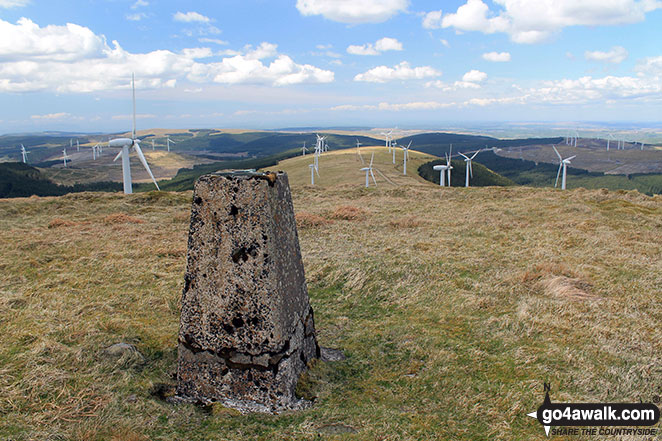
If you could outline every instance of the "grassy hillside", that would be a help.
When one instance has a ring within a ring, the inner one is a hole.
[[[218,406],[171,405],[159,398],[160,384],[172,384],[175,369],[180,297],[183,283],[191,193],[148,192],[131,195],[94,193],[0,201],[0,372],[0,439],[118,440],[374,439],[547,440],[540,425],[525,415],[541,405],[543,382],[551,382],[553,400],[586,402],[650,400],[662,375],[662,308],[658,293],[662,282],[662,198],[627,192],[517,188],[443,188],[388,166],[385,152],[376,149],[375,165],[393,184],[378,176],[378,187],[364,189],[357,161],[348,152],[322,156],[319,186],[307,186],[307,158],[293,158],[273,168],[289,171],[305,269],[320,345],[341,348],[349,358],[333,364],[316,363],[300,383],[299,393],[316,401],[311,410],[281,415],[240,415]],[[130,342],[140,351],[117,358],[104,354],[104,349],[117,342]],[[429,160],[416,152],[411,162]]]

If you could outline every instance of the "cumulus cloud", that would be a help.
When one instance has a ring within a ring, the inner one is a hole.
[[[440,80],[430,81],[425,83],[425,87],[431,87],[440,89],[446,92],[451,91],[455,91],[461,89],[477,89],[481,88],[480,83],[487,79],[487,74],[477,70],[471,70],[463,75],[462,79],[451,84],[448,84]]]
[[[178,80],[185,80],[195,83],[217,83],[228,84],[249,83],[282,86],[301,83],[325,83],[334,81],[334,73],[311,65],[295,63],[289,56],[278,53],[276,44],[265,42],[256,47],[247,46],[239,51],[232,51],[227,57],[220,57],[208,48],[189,48],[176,52],[168,50],[157,50],[146,53],[132,53],[124,50],[116,40],[109,46],[104,37],[95,34],[88,28],[72,24],[42,27],[23,17],[15,25],[0,19],[0,91],[10,92],[47,91],[62,93],[81,93],[129,87],[127,72],[135,72],[138,86],[142,88],[175,87]]]
[[[352,0],[297,0],[296,7],[302,15],[306,16],[317,15],[321,15],[327,19],[338,22],[351,24],[368,23],[378,23],[386,21],[395,15],[406,10],[409,0],[364,0],[360,1]]]
[[[145,7],[149,5],[149,4],[147,1],[143,0],[137,0],[131,7],[131,9],[136,9],[140,7]]]
[[[403,50],[403,44],[394,38],[385,37],[378,40],[373,44],[371,43],[367,43],[363,45],[352,45],[348,46],[347,51],[349,54],[358,55],[378,55],[386,51],[399,51]]]
[[[0,0],[0,8],[8,8],[21,7],[25,6],[30,3],[30,0]]]
[[[462,81],[475,83],[479,83],[483,81],[487,78],[487,74],[483,72],[474,69],[469,71],[463,75],[462,80]]]
[[[408,62],[404,61],[393,67],[383,66],[379,66],[357,75],[354,77],[354,81],[382,83],[395,80],[407,80],[422,79],[441,75],[441,72],[429,66],[416,67],[412,68]]]
[[[488,61],[495,62],[507,62],[511,60],[511,56],[509,52],[487,52],[489,53],[484,53],[482,54],[482,58]]]
[[[628,51],[624,48],[620,46],[615,46],[611,48],[611,50],[606,52],[600,51],[586,51],[584,55],[586,59],[592,61],[605,62],[609,63],[618,64],[622,62],[626,59],[628,55]]]
[[[567,26],[598,26],[628,24],[643,21],[647,12],[662,8],[662,3],[658,0],[616,0],[608,2],[601,0],[586,0],[579,2],[575,0],[548,0],[540,1],[518,0],[494,0],[496,10],[490,10],[489,6],[481,0],[467,0],[465,4],[459,7],[456,12],[443,15],[440,20],[442,29],[452,27],[459,31],[478,31],[488,34],[500,32],[508,34],[512,41],[519,43],[539,43]],[[439,26],[439,18],[435,21],[431,19],[430,23]]]
[[[431,11],[425,14],[422,23],[423,28],[428,29],[438,29],[442,27],[442,10],[438,10],[436,11]]]
[[[173,19],[176,21],[188,23],[195,22],[204,23],[208,23],[212,21],[209,17],[207,17],[197,12],[188,12],[184,13],[178,12],[173,15]]]

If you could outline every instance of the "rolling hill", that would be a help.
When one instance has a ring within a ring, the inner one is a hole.
[[[0,199],[0,331],[4,337],[0,343],[0,437],[9,439],[188,440],[287,439],[474,439],[547,440],[540,425],[526,415],[542,403],[544,381],[552,384],[552,399],[567,402],[630,402],[660,386],[662,342],[660,288],[662,284],[662,197],[648,197],[636,192],[510,187],[441,188],[419,177],[414,170],[431,156],[412,151],[411,173],[404,177],[382,148],[361,148],[364,161],[375,152],[378,186],[365,189],[356,151],[330,152],[320,157],[320,183],[309,186],[309,157],[290,158],[273,167],[289,173],[307,281],[320,345],[341,349],[348,359],[333,363],[315,363],[299,383],[299,395],[315,401],[309,410],[279,415],[242,415],[221,406],[172,405],[163,400],[175,370],[180,300],[184,277],[191,192],[77,193],[59,197]],[[105,349],[118,342],[131,343],[138,351],[112,357]]]

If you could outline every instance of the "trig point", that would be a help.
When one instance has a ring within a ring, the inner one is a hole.
[[[182,400],[207,403],[215,402],[247,412],[276,412],[304,407],[306,403],[296,398],[294,391],[299,377],[310,360],[319,356],[312,309],[309,303],[287,174],[283,173],[236,171],[204,175],[196,182],[194,190],[179,335],[177,396]]]

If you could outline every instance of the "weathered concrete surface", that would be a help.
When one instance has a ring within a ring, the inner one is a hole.
[[[296,398],[294,391],[298,378],[310,360],[319,357],[320,351],[316,341],[313,312],[309,303],[288,180],[285,173],[264,173],[237,172],[203,175],[195,185],[188,245],[187,266],[183,293],[179,338],[177,395],[181,399],[206,403],[216,401],[243,411],[275,412],[304,407],[306,403]]]

